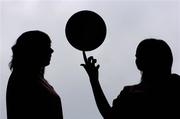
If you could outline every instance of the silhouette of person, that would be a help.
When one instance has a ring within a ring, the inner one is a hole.
[[[140,83],[135,85],[129,86],[125,86],[124,88],[113,102],[112,106],[110,106],[101,88],[100,84],[98,80],[98,73],[99,65],[96,65],[96,60],[92,56],[85,60],[85,64],[80,64],[84,67],[88,74],[94,95],[97,106],[102,116],[106,119],[117,119],[126,118],[124,119],[132,118],[136,119],[137,118],[144,119],[148,118],[152,118],[152,119],[165,117],[176,118],[180,118],[179,110],[180,104],[180,76],[171,73],[171,69],[173,60],[171,49],[165,41],[151,38],[150,39],[146,39],[141,42],[138,46],[136,52],[136,64],[142,75]]]
[[[12,71],[8,82],[6,95],[7,109],[7,119],[63,119],[63,116],[60,98],[51,85],[46,81],[44,77],[44,73],[45,67],[49,65],[53,51],[51,47],[51,41],[48,35],[43,32],[39,31],[29,31],[24,33],[17,39],[16,44],[12,48],[13,55],[10,64],[10,68]]]

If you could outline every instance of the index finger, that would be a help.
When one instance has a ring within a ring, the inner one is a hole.
[[[85,51],[83,51],[83,58],[85,62],[86,65],[88,61],[87,58]]]

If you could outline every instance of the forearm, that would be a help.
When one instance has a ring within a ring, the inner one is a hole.
[[[97,106],[102,116],[106,119],[108,118],[111,112],[111,108],[103,92],[99,82],[98,79],[99,75],[98,68],[99,70],[99,65],[95,65],[96,61],[97,60],[92,57],[92,56],[87,59],[85,53],[86,52],[83,52],[83,56],[84,58],[85,64],[81,64],[81,66],[83,66],[87,72],[90,80],[91,85],[95,99]]]
[[[90,78],[90,81],[93,92],[97,106],[101,114],[104,118],[108,118],[106,117],[109,116],[111,111],[111,108],[103,92],[99,82],[98,79],[94,79]]]

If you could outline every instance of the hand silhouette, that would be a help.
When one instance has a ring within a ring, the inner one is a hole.
[[[91,56],[88,58],[87,58],[85,53],[83,50],[83,56],[85,63],[86,64],[82,64],[80,65],[84,67],[86,71],[89,76],[90,81],[93,92],[96,102],[98,108],[102,116],[105,118],[109,117],[111,111],[111,107],[108,102],[103,92],[98,79],[99,72],[98,70],[100,66],[99,63],[97,66],[96,63],[98,61]]]
[[[92,57],[94,56],[90,56],[87,60],[87,58],[84,50],[83,52],[83,56],[85,63],[86,64],[81,64],[81,66],[83,66],[87,73],[89,77],[91,82],[96,80],[93,79],[98,79],[98,75],[99,71],[98,70],[100,66],[99,63],[97,66],[96,64],[97,60]]]

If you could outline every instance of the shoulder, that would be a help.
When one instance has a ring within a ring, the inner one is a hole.
[[[172,74],[171,76],[170,83],[169,84],[171,88],[175,88],[178,89],[176,88],[180,89],[180,76],[177,74]]]
[[[138,85],[127,86],[126,85],[122,91],[121,91],[120,95],[123,94],[127,95],[125,94],[131,94],[144,93],[144,86],[140,84],[136,84]]]
[[[171,77],[172,80],[178,82],[180,82],[180,76],[177,74],[172,74]]]
[[[113,100],[113,104],[114,104],[120,101],[120,100],[123,101],[123,100],[126,101],[132,97],[137,94],[140,94],[144,92],[143,89],[143,87],[139,84],[135,85],[127,86],[125,86],[118,96],[117,97],[117,98]]]

